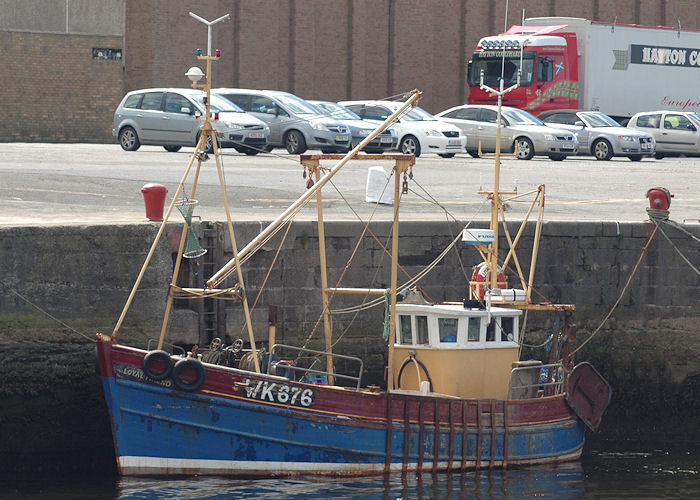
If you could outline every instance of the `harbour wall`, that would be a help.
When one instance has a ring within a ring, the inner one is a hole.
[[[159,227],[149,223],[136,225],[17,227],[0,229],[0,391],[0,468],[60,469],[67,467],[114,467],[108,415],[95,365],[93,340],[96,332],[112,333]],[[600,433],[651,416],[657,432],[686,426],[697,433],[695,419],[700,409],[700,277],[688,264],[700,268],[700,225],[674,226],[664,222],[652,240],[653,223],[577,222],[545,222],[536,269],[534,300],[577,304],[578,345],[587,342],[575,357],[592,362],[613,386],[613,401]],[[271,239],[242,267],[248,300],[251,305],[256,339],[263,346],[268,337],[271,305],[276,307],[276,342],[321,347],[318,234],[316,223],[298,222]],[[388,256],[381,246],[389,245],[390,225],[382,222],[360,237],[364,226],[351,222],[328,222],[325,227],[330,285],[388,287]],[[146,348],[148,339],[159,337],[181,226],[169,225],[153,251],[150,265],[118,332],[119,342]],[[240,303],[177,299],[168,324],[166,342],[186,346],[205,345],[216,335],[229,343],[239,337],[246,339]],[[335,351],[365,359],[364,383],[381,383],[386,351],[382,333],[384,305],[360,313],[333,317]],[[460,225],[413,221],[402,223],[400,231],[400,284],[431,263],[460,235]],[[481,258],[474,249],[459,241],[419,284],[431,301],[462,300],[468,294],[466,282]],[[225,224],[204,221],[194,227],[197,243],[209,251],[202,257],[185,261],[177,285],[202,288],[204,279],[230,259],[231,247]],[[534,330],[523,338],[527,344],[540,344],[551,334],[552,318],[539,319],[532,313],[527,322]],[[521,238],[518,261],[527,277],[534,230],[528,225]],[[239,249],[259,231],[259,223],[235,224]],[[362,298],[335,298],[331,309],[359,304]],[[526,355],[546,359],[546,351],[530,349]],[[507,269],[511,286],[517,286],[513,279],[514,261]],[[509,224],[509,234],[515,238],[520,224]],[[228,277],[220,287],[236,284]],[[350,266],[345,265],[352,254],[357,254]]]

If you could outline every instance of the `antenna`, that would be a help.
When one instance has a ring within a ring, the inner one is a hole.
[[[217,19],[212,21],[208,21],[192,12],[189,12],[189,15],[199,21],[207,25],[208,29],[208,37],[207,56],[211,56],[212,31],[212,26],[217,23],[226,19],[230,18],[230,14],[226,14]]]

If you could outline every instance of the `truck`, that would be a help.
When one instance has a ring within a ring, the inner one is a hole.
[[[480,88],[481,83],[498,89],[501,77],[505,87],[514,85],[520,75],[519,87],[503,96],[503,105],[521,108],[535,115],[554,109],[600,111],[625,124],[634,113],[662,109],[700,112],[700,30],[598,22],[572,17],[538,17],[525,19],[522,24],[510,27],[505,33],[481,38],[468,65],[469,104],[495,104],[496,96]]]

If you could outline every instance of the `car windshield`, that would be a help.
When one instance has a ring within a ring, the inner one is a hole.
[[[275,98],[288,108],[292,113],[302,115],[315,115],[319,114],[318,109],[304,100],[293,95],[285,94],[276,94]]]
[[[405,111],[402,116],[405,120],[410,121],[438,121],[435,117],[426,111],[421,108],[416,106],[412,109]]]
[[[326,115],[338,120],[357,120],[362,119],[350,110],[339,104],[334,103],[330,102],[317,102],[313,104],[321,110],[322,114]]]
[[[586,112],[579,114],[590,127],[620,127],[620,124],[610,117],[603,113],[597,112]]]
[[[524,125],[544,125],[544,123],[534,116],[527,112],[519,109],[503,109],[502,114],[508,119],[511,124]]]
[[[244,111],[242,109],[233,103],[219,96],[212,94],[210,97],[210,108],[212,112],[237,112],[241,113]],[[205,94],[194,96],[194,100],[203,108],[205,108],[204,100]]]

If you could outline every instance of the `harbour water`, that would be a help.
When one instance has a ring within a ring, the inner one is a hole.
[[[211,477],[176,478],[147,478],[119,477],[110,471],[78,474],[40,474],[0,477],[0,500],[27,499],[239,499],[456,499],[460,498],[501,499],[541,498],[548,499],[683,499],[700,498],[700,444],[695,440],[660,440],[654,443],[647,440],[604,438],[588,443],[581,461],[566,464],[515,469],[504,471],[500,469],[473,471],[462,474],[393,474],[386,477],[344,478],[247,479]]]

